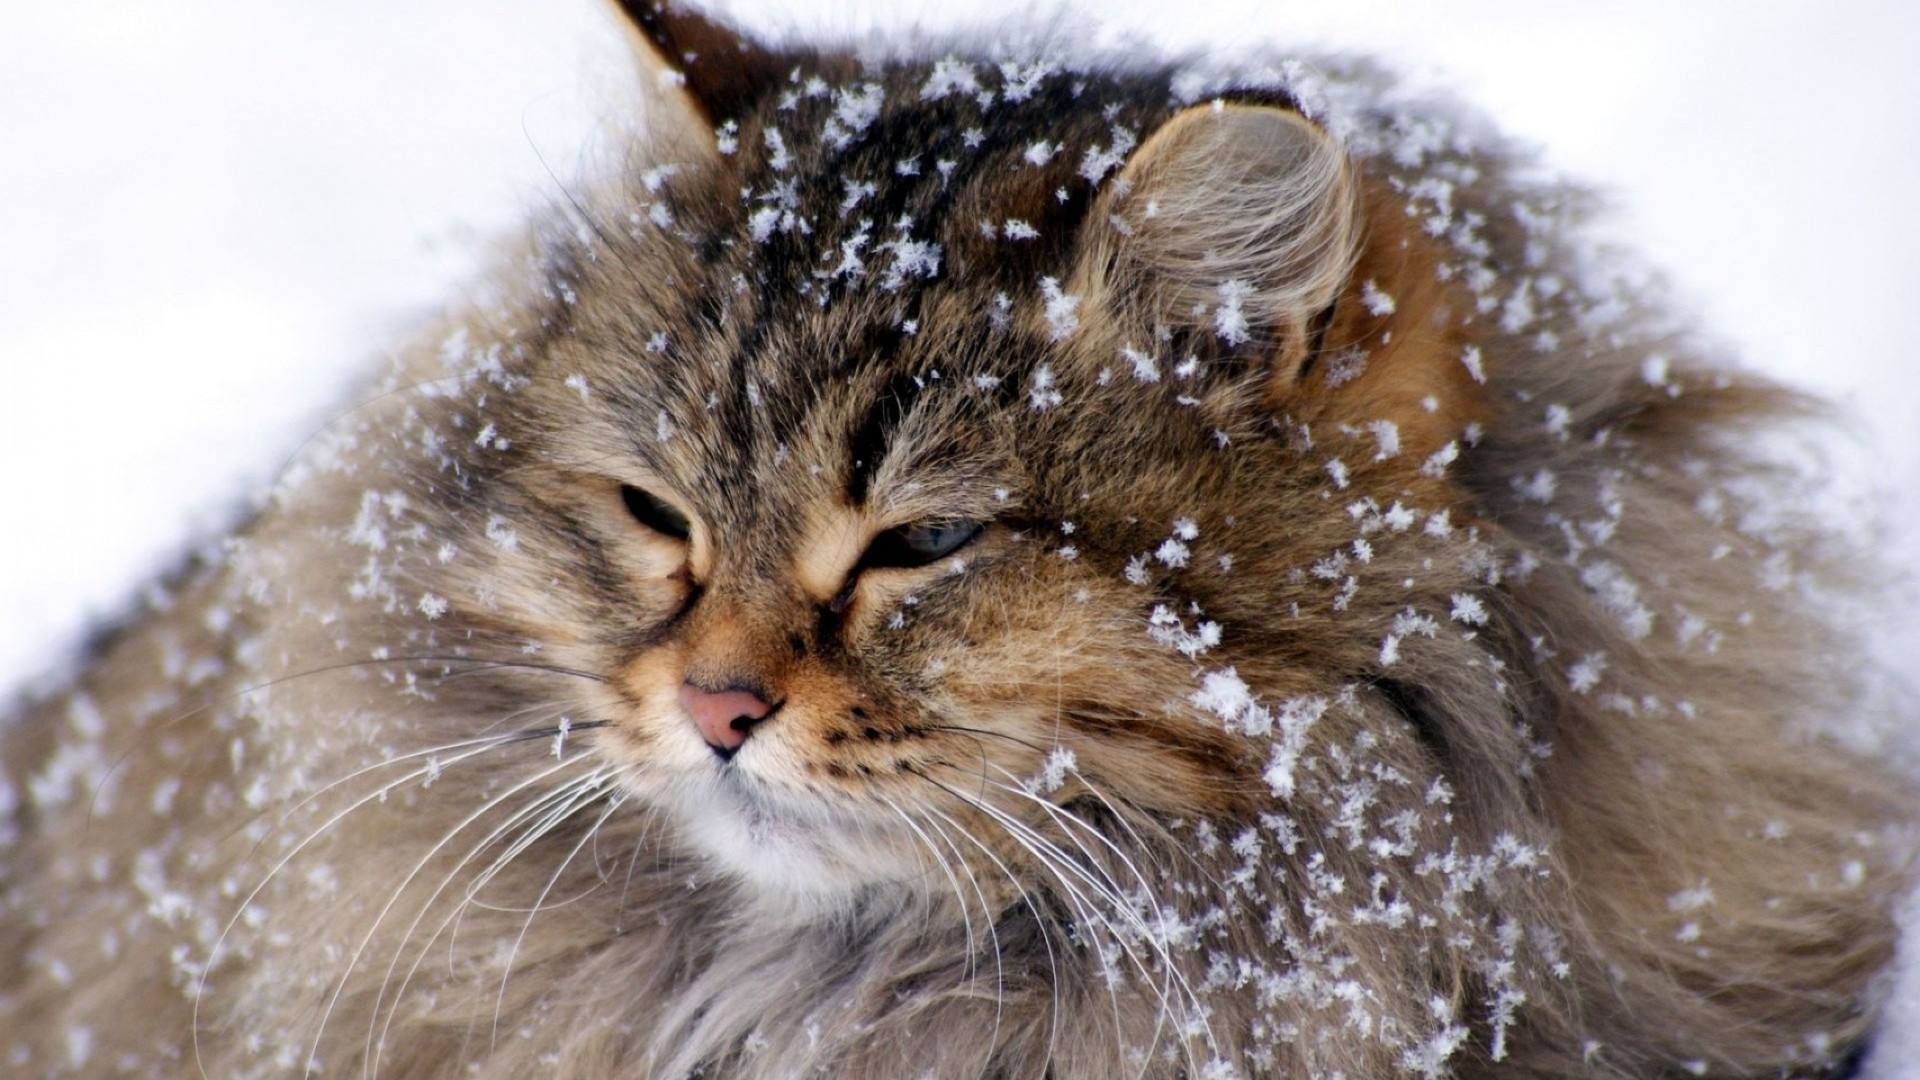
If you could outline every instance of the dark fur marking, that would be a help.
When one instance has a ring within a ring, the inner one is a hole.
[[[753,102],[780,85],[787,60],[678,3],[663,3],[658,0],[615,0],[633,22],[685,78],[687,90],[710,125],[748,111]]]
[[[1451,760],[1455,749],[1447,733],[1444,720],[1425,691],[1398,680],[1376,679],[1371,684],[1371,688],[1404,719],[1414,734],[1444,762]]]
[[[843,613],[846,606],[837,596],[834,602],[817,606],[815,625],[815,642],[822,651],[833,641],[843,622]],[[847,588],[843,589],[841,596],[850,598],[853,584],[850,579]]]
[[[1337,302],[1324,308],[1309,324],[1306,354],[1294,376],[1294,383],[1304,382],[1312,372],[1317,362],[1325,351],[1327,336],[1333,323],[1338,306]]]
[[[896,431],[917,400],[923,388],[921,381],[902,371],[891,378],[850,436],[849,496],[857,506],[865,503],[872,477],[884,459]]]
[[[659,621],[649,626],[639,633],[623,639],[622,644],[636,652],[657,648],[671,638],[678,630],[699,601],[703,593],[703,588],[695,583],[688,588],[687,596],[678,608]]]

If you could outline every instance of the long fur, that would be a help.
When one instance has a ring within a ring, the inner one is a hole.
[[[1379,72],[1331,61],[1255,77],[1142,60],[1086,66],[954,54],[865,65],[838,51],[758,46],[683,11],[634,9],[670,97],[618,181],[557,206],[475,302],[436,325],[287,474],[268,509],[103,645],[70,685],[4,724],[0,1051],[14,1075],[861,1077],[1593,1077],[1825,1075],[1868,1037],[1905,877],[1906,789],[1832,734],[1861,703],[1859,666],[1840,621],[1850,556],[1802,509],[1767,442],[1811,407],[1708,356],[1646,295],[1581,246],[1579,193],[1545,181],[1449,105],[1408,103]],[[731,761],[718,761],[674,702],[689,673],[740,680],[781,704]],[[977,540],[927,568],[860,569],[870,539],[913,522],[985,522]],[[685,542],[630,518],[622,486],[644,489],[692,522]]]

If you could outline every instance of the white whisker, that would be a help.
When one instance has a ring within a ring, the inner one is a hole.
[[[1112,940],[1155,993],[1160,1005],[1161,1025],[1175,1018],[1168,980],[1175,982],[1192,1008],[1184,1011],[1205,1026],[1207,1020],[1196,993],[1177,969],[1176,962],[1161,939],[1159,930],[1145,921],[1113,884],[1072,858],[1058,846],[1010,814],[983,799],[971,798],[946,785],[939,785],[998,823],[1009,837],[1026,849],[1073,900],[1076,911],[1088,922],[1107,926]],[[1134,949],[1132,939],[1147,942],[1164,973],[1156,976],[1149,960]],[[1080,888],[1091,890],[1105,905],[1096,905]],[[1218,1044],[1208,1027],[1205,1038],[1210,1047]],[[1113,918],[1118,917],[1128,932],[1123,933]],[[1191,1059],[1193,1051],[1189,1045],[1187,1052]]]
[[[542,793],[514,812],[470,848],[448,872],[420,906],[414,918],[397,943],[369,1015],[370,1038],[373,1024],[380,1023],[380,1037],[374,1044],[372,1071],[377,1076],[379,1060],[401,999],[432,946],[462,914],[477,891],[483,888],[511,857],[510,853],[500,856],[465,889],[465,895],[414,954],[414,959],[393,994],[384,1024],[379,1021],[381,1005],[387,998],[387,986],[419,927],[441,895],[480,854],[513,829],[541,813],[552,814],[547,808],[575,797],[582,785],[591,783],[608,772],[603,766]],[[572,761],[549,767],[496,798],[453,829],[435,847],[436,852],[502,800],[556,773]],[[435,854],[431,851],[415,869],[414,874]],[[527,831],[539,831],[539,822]]]
[[[384,799],[392,790],[412,780],[429,774],[433,767],[428,766],[414,770],[362,797],[328,819],[293,846],[276,862],[236,907],[234,912],[222,927],[196,979],[192,995],[192,1029],[195,1047],[196,1062],[200,1062],[200,1049],[198,1040],[200,1008],[205,992],[207,980],[229,935],[257,898],[290,862],[341,821],[368,804]],[[493,748],[498,744],[488,743],[454,758],[454,764]]]
[[[326,1025],[340,997],[351,980],[353,970],[381,924],[399,900],[405,889],[434,856],[467,827],[519,792],[545,779],[570,763],[561,763],[534,775],[487,801],[444,834],[442,839],[420,857],[412,869],[392,892],[350,957],[323,1011],[315,1030],[307,1059],[307,1066],[310,1071],[317,1062],[319,1047]]]
[[[1049,1057],[1057,1043],[1060,1012],[1060,975],[1058,958],[1054,950],[1051,922],[1041,910],[1019,878],[991,847],[976,837],[961,823],[942,811],[929,806],[924,809],[929,814],[942,820],[983,853],[1015,890],[1021,901],[1034,918],[1036,930],[1047,953],[1051,1002],[1049,1034]]]
[[[1009,784],[995,782],[995,786],[1013,796],[1030,802],[1063,826],[1063,832],[1081,853],[1089,865],[1097,864],[1096,854],[1077,838],[1079,833],[1090,835],[1121,861],[1138,886],[1137,896],[1148,906],[1158,927],[1165,927],[1169,920],[1160,899],[1153,889],[1153,879],[1147,877],[1129,855],[1102,832],[1083,819],[1026,789],[1010,772],[1006,774],[1016,782]],[[1176,981],[1197,1015],[1204,1011],[1200,999],[1162,940],[1164,935],[1159,929],[1141,924],[1147,940],[1160,957],[1165,980]],[[1159,990],[1164,1001],[1166,984],[1162,983]]]
[[[607,807],[600,817],[562,859],[536,899],[510,949],[503,967],[494,1012],[492,1037],[497,1041],[500,1012],[504,1005],[507,987],[515,961],[529,931],[543,904],[578,853],[585,848],[606,820],[624,804],[625,796],[616,796],[608,801]],[[564,820],[580,807],[587,804],[600,793],[586,790],[567,810],[559,820]]]

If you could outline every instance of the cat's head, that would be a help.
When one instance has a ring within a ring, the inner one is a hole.
[[[678,823],[689,844],[758,886],[838,892],[900,880],[944,887],[931,864],[1036,859],[1063,808],[1140,825],[1194,817],[1249,819],[1284,790],[1311,712],[1335,742],[1374,731],[1417,776],[1423,759],[1403,694],[1374,693],[1387,638],[1413,638],[1461,586],[1445,463],[1475,409],[1473,376],[1435,320],[1443,300],[1394,221],[1368,226],[1362,178],[1333,137],[1272,88],[1180,105],[1157,78],[948,60],[864,69],[841,57],[766,53],[693,16],[640,15],[664,92],[647,158],[613,189],[586,194],[541,256],[546,297],[526,331],[500,342],[465,336],[448,353],[458,369],[504,372],[457,442],[473,557],[437,569],[462,615],[601,681],[572,711],[625,784]]]
[[[290,831],[288,859],[347,821],[389,847],[337,915],[366,953],[383,921],[417,963],[456,935],[496,1020],[515,963],[599,952],[626,1009],[623,980],[709,970],[657,1036],[693,1068],[758,1040],[766,998],[737,994],[741,981],[801,985],[805,963],[867,964],[871,1001],[1013,1000],[1115,1026],[1113,1046],[1133,1054],[1119,984],[1190,1051],[1311,1075],[1436,1074],[1456,1049],[1584,1075],[1600,1045],[1613,1076],[1749,1061],[1756,1076],[1827,1060],[1867,1025],[1866,984],[1891,947],[1886,902],[1904,872],[1873,834],[1898,799],[1870,764],[1783,732],[1856,705],[1857,669],[1807,641],[1839,638],[1826,552],[1747,437],[1798,406],[1792,397],[1703,361],[1640,290],[1568,243],[1579,201],[1442,108],[1399,107],[1389,80],[1364,71],[1231,81],[1133,59],[1107,67],[955,55],[865,62],[836,51],[768,49],[678,9],[626,4],[657,92],[637,157],[566,199],[515,265],[306,455],[239,550],[264,633],[239,649],[266,689],[244,697],[271,735],[231,744],[277,757],[276,784],[317,827]],[[792,1045],[815,1045],[813,1005],[793,1001]],[[851,957],[844,916],[876,917]],[[1804,1034],[1755,1049],[1753,1030]]]

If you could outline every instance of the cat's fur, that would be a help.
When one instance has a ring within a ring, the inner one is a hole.
[[[1077,67],[1022,58],[859,61],[844,52],[758,45],[683,10],[629,9],[663,93],[629,168],[553,217],[485,299],[452,314],[303,456],[253,523],[97,648],[72,685],[5,722],[0,1058],[8,1075],[635,1077],[1815,1076],[1836,1067],[1868,1033],[1906,862],[1890,838],[1904,791],[1823,732],[1856,704],[1858,672],[1830,604],[1842,587],[1831,544],[1792,511],[1754,439],[1805,409],[1791,395],[1708,362],[1638,293],[1570,246],[1580,199],[1518,171],[1499,142],[1444,109],[1400,105],[1388,79],[1339,64],[1236,79],[1146,61]],[[723,763],[675,702],[682,681],[749,688],[780,707]],[[906,524],[990,522],[974,541],[928,567],[853,569],[877,533]],[[647,489],[691,519],[688,543],[632,519],[621,485]]]

